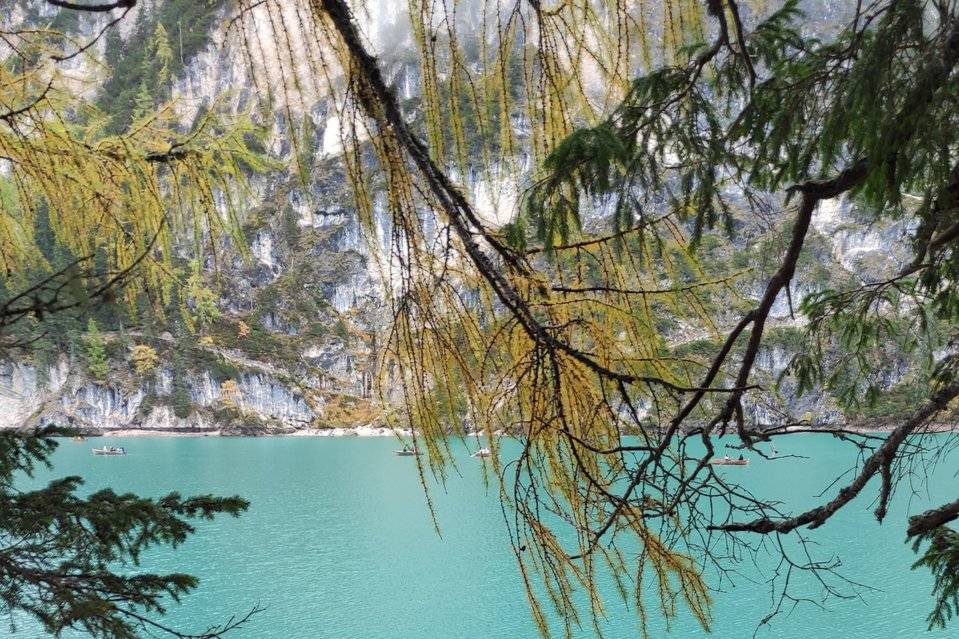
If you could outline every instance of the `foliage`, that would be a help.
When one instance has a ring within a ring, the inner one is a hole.
[[[140,418],[147,418],[152,412],[158,401],[157,395],[153,393],[146,393],[140,403],[137,409],[137,413]]]
[[[333,334],[337,336],[341,341],[347,344],[349,343],[351,335],[349,330],[346,324],[341,317],[336,319],[333,329]]]
[[[221,317],[217,303],[218,299],[214,292],[204,284],[203,277],[199,270],[194,270],[193,274],[187,279],[183,292],[185,304],[182,309],[183,318],[188,329],[192,332],[203,332]]]
[[[171,80],[177,76],[209,42],[210,34],[227,0],[165,0],[143,11],[129,38],[125,41],[118,30],[107,32],[105,58],[111,64],[110,76],[103,86],[98,99],[98,106],[111,119],[108,128],[113,132],[121,132],[135,119],[135,111],[143,105],[137,96],[146,91],[149,102],[163,102],[169,98]],[[72,12],[62,11],[58,15]]]
[[[303,62],[316,78],[328,78],[329,49],[351,77],[346,87],[327,82],[346,122],[344,158],[360,217],[372,241],[377,237],[371,184],[384,183],[391,226],[387,304],[392,321],[379,370],[384,398],[399,389],[405,401],[388,415],[394,424],[417,428],[432,471],[443,478],[451,458],[446,438],[468,422],[486,429],[514,546],[535,618],[545,636],[544,602],[561,611],[567,635],[582,618],[573,590],[583,587],[594,623],[603,612],[593,583],[598,570],[610,569],[624,593],[633,589],[641,619],[648,615],[643,595],[652,591],[665,617],[675,616],[680,601],[708,628],[710,599],[703,574],[731,552],[765,547],[756,537],[823,525],[870,484],[879,484],[876,517],[883,520],[908,438],[925,428],[959,394],[950,331],[959,316],[956,270],[959,135],[953,106],[959,49],[956,5],[920,0],[858,3],[853,17],[822,39],[810,31],[796,0],[741,11],[739,2],[665,2],[661,8],[663,47],[651,51],[646,11],[640,20],[621,3],[597,11],[594,2],[517,3],[485,13],[479,53],[464,47],[456,4],[425,0],[411,4],[414,39],[419,49],[423,142],[416,121],[407,117],[343,0],[321,0],[299,36],[319,40],[319,53]],[[863,462],[822,506],[790,516],[786,507],[757,497],[711,468],[717,437],[735,432],[744,448],[803,430],[786,411],[775,424],[750,423],[750,409],[771,397],[756,386],[755,363],[777,319],[772,310],[783,300],[809,323],[802,340],[782,335],[790,346],[802,341],[793,371],[802,390],[831,383],[847,407],[872,398],[869,371],[882,378],[903,356],[919,364],[924,400],[884,439],[838,433],[859,447]],[[794,305],[791,295],[809,274],[820,284],[827,273],[814,267],[813,215],[823,202],[851,196],[871,220],[906,219],[917,259],[886,282],[836,282]],[[516,185],[525,156],[537,167],[518,214],[504,229],[489,224],[468,196],[477,176]],[[765,227],[770,241],[746,267],[762,264],[753,280],[716,257],[722,241],[734,257],[743,215]],[[475,176],[467,166],[466,117],[474,118],[486,175]],[[522,453],[507,469],[499,459],[498,428],[522,435]],[[244,3],[245,19],[281,13],[277,2]],[[677,358],[669,342],[701,337],[694,358]],[[290,92],[301,84],[302,66],[281,77]],[[628,565],[620,549],[641,547],[639,566]],[[821,578],[827,564],[812,560],[802,568]],[[774,591],[774,617],[791,597]],[[531,586],[532,572],[542,575],[544,590]],[[645,575],[654,575],[658,588],[643,587]],[[790,588],[788,575],[772,587]]]
[[[322,416],[322,427],[329,428],[343,427],[348,428],[356,427],[357,424],[370,424],[382,419],[383,415],[375,403],[358,397],[347,395],[332,395],[324,405]]]
[[[235,380],[231,379],[223,381],[220,385],[220,400],[225,406],[237,408],[242,398],[242,394]]]
[[[109,374],[109,368],[104,341],[100,334],[96,321],[91,317],[87,324],[87,331],[83,338],[85,347],[85,361],[87,369],[94,379],[101,382],[106,381]]]
[[[146,47],[143,73],[138,87],[132,116],[134,120],[140,119],[155,109],[155,102],[151,90],[166,90],[172,78],[171,73],[173,54],[170,48],[169,37],[166,30],[161,23],[157,23],[154,33]]]
[[[193,412],[193,407],[185,373],[180,372],[174,374],[171,396],[171,403],[174,415],[181,419],[187,419]]]
[[[943,525],[917,537],[913,542],[913,550],[918,553],[925,541],[929,544],[918,560],[913,564],[912,568],[927,568],[933,573],[934,581],[935,607],[928,617],[929,629],[945,628],[948,621],[959,614],[959,533]]]
[[[141,376],[146,376],[152,374],[159,364],[159,358],[155,349],[148,345],[144,344],[138,344],[133,347],[131,352],[130,359],[136,373]]]
[[[4,312],[12,319],[90,306],[92,300],[112,301],[123,284],[123,300],[131,310],[144,290],[158,307],[171,298],[172,236],[193,237],[198,260],[202,261],[206,238],[231,235],[242,245],[237,215],[248,174],[274,166],[261,153],[250,151],[250,143],[264,134],[246,115],[227,115],[216,103],[186,131],[179,124],[175,105],[163,102],[127,127],[110,132],[105,113],[77,95],[75,76],[46,60],[63,56],[74,47],[72,40],[54,31],[33,28],[9,36],[17,41],[14,54],[0,68],[0,102],[11,110],[0,121],[0,151],[10,169],[0,179],[0,250],[10,289],[30,293],[12,298]],[[165,58],[161,46],[153,60],[161,74]],[[50,215],[50,211],[70,213]]]
[[[249,329],[249,334],[241,339],[236,328],[232,323],[221,320],[212,326],[210,330],[217,343],[227,348],[236,348],[241,350],[253,359],[292,362],[298,361],[299,356],[298,341],[285,335],[274,334],[262,326],[260,322],[251,322],[247,325]],[[232,377],[232,374],[226,374],[225,377]]]
[[[67,629],[78,629],[93,636],[117,639],[134,639],[146,632],[164,631],[175,636],[186,636],[152,619],[165,612],[171,600],[175,602],[197,587],[197,578],[181,573],[157,574],[138,571],[136,567],[143,552],[157,545],[179,546],[195,532],[193,521],[211,519],[224,513],[235,517],[248,508],[248,502],[238,497],[216,497],[209,495],[186,497],[173,493],[153,499],[104,489],[82,496],[83,480],[79,477],[64,477],[32,490],[18,490],[13,487],[15,475],[31,476],[37,467],[48,466],[57,443],[51,436],[67,434],[54,428],[27,435],[0,431],[0,546],[3,550],[0,565],[0,609],[7,614],[24,613],[37,619],[48,633],[58,636]],[[213,628],[206,636],[213,637],[238,624],[234,622]]]

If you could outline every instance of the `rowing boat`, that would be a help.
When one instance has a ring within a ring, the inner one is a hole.
[[[93,448],[92,451],[94,455],[101,456],[122,456],[126,455],[126,450],[122,447],[104,447],[102,448]]]
[[[749,464],[749,459],[717,458],[710,461],[710,465],[727,465],[744,466]]]

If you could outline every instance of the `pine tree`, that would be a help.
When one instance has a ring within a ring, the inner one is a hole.
[[[98,326],[95,320],[91,317],[88,321],[86,334],[84,335],[85,357],[86,366],[87,370],[94,379],[101,382],[105,382],[109,374],[109,366],[104,342],[99,332]]]
[[[74,314],[91,309],[91,302],[111,303],[123,296],[131,308],[149,292],[153,310],[163,305],[171,287],[172,235],[197,224],[216,237],[232,233],[241,238],[234,211],[215,211],[207,204],[241,184],[249,173],[265,169],[264,156],[248,151],[262,131],[247,119],[207,110],[190,131],[181,129],[170,108],[154,110],[149,126],[103,128],[106,119],[86,97],[76,92],[76,78],[56,63],[79,54],[76,40],[42,28],[21,29],[4,24],[4,38],[15,45],[4,50],[0,73],[0,148],[5,163],[0,180],[0,247],[4,272],[0,282],[0,348],[29,345],[34,335],[50,341],[42,347],[68,351],[99,382],[110,375],[105,344],[95,320],[90,318],[85,335]],[[50,436],[73,434],[63,430],[45,429],[27,433],[0,432],[0,613],[12,620],[33,616],[50,635],[59,636],[70,628],[99,639],[128,639],[148,635],[218,637],[249,619],[249,614],[194,635],[163,623],[162,613],[197,585],[196,578],[183,573],[151,574],[137,568],[142,551],[158,545],[178,546],[194,533],[193,523],[221,514],[238,515],[249,505],[239,497],[183,496],[175,493],[154,499],[100,489],[90,494],[79,477],[59,478],[36,490],[22,490],[24,478],[37,466],[49,466],[56,443]],[[170,84],[172,55],[163,29],[155,30],[154,78]],[[125,47],[115,27],[106,30],[108,60]],[[154,104],[143,95],[140,107]],[[71,14],[79,3],[60,10]]]
[[[149,114],[154,114],[157,100],[167,97],[170,89],[171,75],[171,66],[173,59],[173,54],[166,29],[161,22],[157,22],[155,30],[146,46],[142,67],[141,78],[137,86],[132,114],[134,120],[141,118]]]
[[[157,86],[166,88],[169,84],[171,80],[171,66],[173,59],[173,52],[171,48],[168,34],[162,22],[158,22],[151,42],[152,62],[154,70],[153,78]]]
[[[140,80],[134,101],[134,105],[132,115],[133,119],[135,120],[153,112],[154,108],[154,99],[148,88],[145,80]]]
[[[217,305],[217,297],[213,290],[205,285],[202,274],[197,266],[194,271],[188,279],[184,288],[185,302],[181,310],[182,317],[188,329],[192,332],[202,333],[222,316]]]
[[[47,465],[58,443],[51,437],[70,433],[50,428],[30,435],[0,431],[0,539],[16,540],[5,546],[0,566],[0,610],[7,614],[13,611],[24,612],[38,620],[46,632],[56,637],[72,627],[92,636],[113,639],[135,639],[144,635],[184,637],[188,635],[164,624],[160,618],[171,596],[178,599],[198,586],[197,578],[184,574],[150,574],[136,571],[143,550],[158,545],[178,546],[194,533],[193,521],[210,519],[223,514],[235,517],[247,509],[249,503],[240,498],[205,495],[186,498],[174,493],[154,499],[104,489],[88,494],[80,477],[64,477],[33,491],[12,490],[17,475],[30,475],[37,466]],[[246,622],[259,608],[254,608],[244,617],[216,626],[201,636],[212,639]]]

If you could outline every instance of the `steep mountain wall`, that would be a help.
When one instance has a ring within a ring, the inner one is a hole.
[[[281,53],[249,63],[234,38],[225,38],[226,2],[212,2],[201,11],[181,0],[141,1],[122,23],[116,35],[99,43],[99,53],[114,68],[111,74],[87,67],[83,57],[71,62],[78,73],[100,73],[99,88],[90,89],[106,111],[119,121],[128,116],[145,40],[163,24],[174,52],[172,94],[185,127],[218,99],[241,111],[271,93],[276,105],[268,147],[281,156],[291,152],[286,106],[310,125],[303,140],[312,170],[305,189],[288,168],[253,178],[252,212],[242,221],[249,255],[226,245],[218,263],[208,263],[202,279],[213,293],[217,316],[201,335],[188,334],[175,322],[175,312],[157,319],[98,316],[109,356],[110,375],[97,381],[85,367],[83,323],[69,329],[70,339],[16,353],[0,364],[0,428],[62,422],[90,430],[142,429],[247,433],[355,426],[377,421],[372,399],[377,338],[385,325],[378,261],[391,226],[382,201],[377,202],[377,238],[368,243],[361,232],[339,156],[339,121],[333,103],[316,84],[304,84],[298,96],[283,96],[275,69],[298,64]],[[793,301],[834,284],[884,274],[908,259],[902,224],[865,228],[847,203],[828,203],[816,215],[809,253],[801,266],[801,284],[792,290]],[[414,110],[420,85],[408,27],[399,2],[369,1],[362,17],[389,79]],[[770,229],[741,216],[735,247],[710,256],[755,267],[744,297],[757,299],[770,269],[762,261],[768,256]],[[801,326],[784,295],[773,310],[774,327],[769,344],[758,359],[761,381],[771,389],[796,350],[795,328]],[[520,191],[516,181],[469,176],[463,182],[480,213],[493,224],[508,221]],[[84,40],[100,30],[106,17],[84,16],[68,22],[45,2],[25,2],[9,22],[57,22]],[[793,413],[828,420],[843,418],[832,398],[823,394],[797,399],[788,379],[775,394]],[[839,22],[842,3],[815,3],[810,24],[822,30]],[[157,353],[159,363],[148,373],[138,372],[130,359],[133,347],[146,344]],[[676,349],[693,351],[711,336],[677,329]],[[268,41],[275,35],[267,20],[250,15],[247,26]],[[776,413],[759,404],[752,408],[755,419],[777,419]],[[311,45],[293,41],[291,48],[306,56]],[[892,388],[907,374],[905,370],[886,381]],[[598,213],[590,223],[601,228],[607,220]]]

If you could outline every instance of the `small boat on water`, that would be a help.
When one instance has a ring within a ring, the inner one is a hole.
[[[711,465],[727,465],[744,466],[749,464],[749,459],[741,457],[737,459],[732,458],[728,456],[724,456],[726,457],[712,459],[710,462]]]
[[[401,450],[397,450],[393,453],[398,456],[416,456],[420,453],[408,447],[405,447]]]
[[[72,438],[72,441],[77,442],[81,442],[85,441],[85,437],[82,435],[77,435]]]
[[[111,447],[95,448],[92,449],[93,454],[99,456],[122,456],[126,455],[126,450],[122,447],[117,447],[109,446]]]
[[[487,448],[481,448],[471,455],[471,457],[478,458],[487,458],[491,456],[491,451]]]

